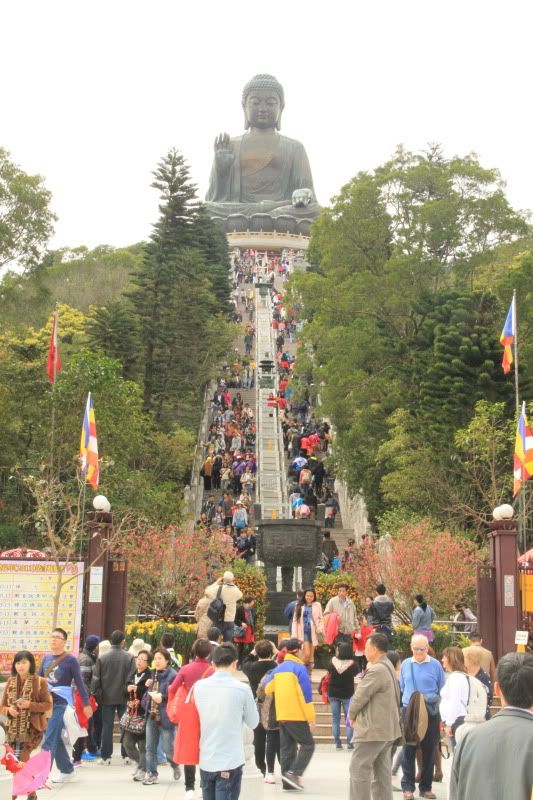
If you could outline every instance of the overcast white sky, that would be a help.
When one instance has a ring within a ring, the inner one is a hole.
[[[484,165],[498,167],[507,182],[509,198],[516,208],[533,208],[532,55],[533,4],[523,0],[429,0],[310,1],[274,0],[267,2],[198,0],[194,3],[169,0],[2,0],[0,56],[0,143],[27,172],[44,174],[58,219],[52,246],[127,244],[146,238],[156,214],[156,192],[150,188],[151,170],[171,145],[184,153],[203,198],[211,165],[213,138],[219,132],[242,133],[241,91],[245,82],[256,72],[272,72],[284,84],[286,99],[281,132],[304,142],[310,159],[318,199],[323,205],[359,170],[370,170],[389,158],[398,142],[419,150],[429,141],[440,141],[449,155],[477,151]]]

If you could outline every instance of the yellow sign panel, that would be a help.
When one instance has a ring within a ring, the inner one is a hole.
[[[56,590],[57,569],[54,562],[40,561],[0,560],[0,606],[2,610],[0,617],[0,672],[9,672],[15,652],[23,649],[30,650],[38,660],[49,651],[50,635],[53,624],[54,597]],[[83,561],[65,565],[63,577],[76,576],[62,588],[57,625],[66,630],[69,636],[69,650],[77,654],[79,650],[83,596]]]

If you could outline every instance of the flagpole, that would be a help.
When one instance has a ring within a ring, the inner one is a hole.
[[[515,394],[517,426],[519,424],[521,412],[520,402],[519,381],[518,346],[518,318],[516,310],[516,290],[513,290],[513,312],[515,330],[513,344],[514,356]],[[522,546],[524,552],[526,552],[527,546],[527,531],[526,508],[524,490],[525,492],[524,481],[522,481],[521,487],[518,493],[518,507],[519,535],[518,539]]]
[[[55,451],[54,453],[55,445],[55,420],[56,416],[55,401],[55,385],[57,374],[57,348],[53,360],[53,370],[52,393],[51,425],[50,457],[50,474],[53,478]],[[53,324],[57,337],[58,311],[58,302],[56,301],[54,312],[54,320]]]
[[[80,544],[79,559],[81,562],[82,558],[83,541],[84,533],[84,521],[85,513],[86,491],[86,481],[84,477],[82,496],[81,520],[80,527]]]

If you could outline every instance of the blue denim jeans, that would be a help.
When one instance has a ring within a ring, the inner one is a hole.
[[[226,771],[210,772],[200,769],[201,784],[203,800],[238,800],[240,795],[242,778],[242,766],[235,769]]]
[[[344,711],[345,723],[348,719],[348,714],[351,698],[339,698],[329,697],[332,715],[332,730],[336,744],[341,744],[340,731],[341,707]],[[346,735],[348,744],[351,743],[353,735],[353,729],[350,727],[346,727]]]
[[[74,770],[71,760],[61,737],[63,726],[64,716],[67,705],[63,703],[54,702],[52,714],[48,721],[45,737],[42,746],[42,750],[50,751],[52,759],[52,764],[55,759],[58,770],[62,773],[67,774],[71,774]]]
[[[173,766],[173,748],[174,744],[175,728],[165,729],[154,720],[148,718],[146,725],[146,771],[156,775],[158,774],[157,766],[158,766],[157,750],[159,741],[161,740],[165,754],[169,763]]]

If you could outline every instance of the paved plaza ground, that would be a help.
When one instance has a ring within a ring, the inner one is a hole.
[[[111,767],[87,763],[76,770],[76,774],[71,782],[61,785],[56,784],[50,792],[44,789],[39,792],[39,800],[70,800],[121,800],[125,798],[136,800],[180,800],[185,794],[183,778],[178,782],[172,781],[170,769],[165,765],[159,769],[159,784],[152,786],[144,786],[131,780],[131,768],[122,764],[121,759],[115,756]],[[335,798],[339,800],[348,800],[348,773],[351,754],[348,750],[336,751],[332,745],[318,745],[310,765],[304,776],[305,791],[297,794],[303,797],[316,798]],[[247,764],[244,774],[241,796],[242,800],[257,800],[284,797],[289,794],[282,791],[280,783],[266,786],[252,762]],[[11,800],[11,781],[3,774],[0,783],[0,800]],[[439,800],[447,800],[447,782],[432,786]],[[445,774],[449,775],[450,761],[444,762]],[[201,792],[197,787],[197,797],[201,799]],[[393,781],[399,787],[399,777]],[[403,798],[399,791],[394,797]]]

